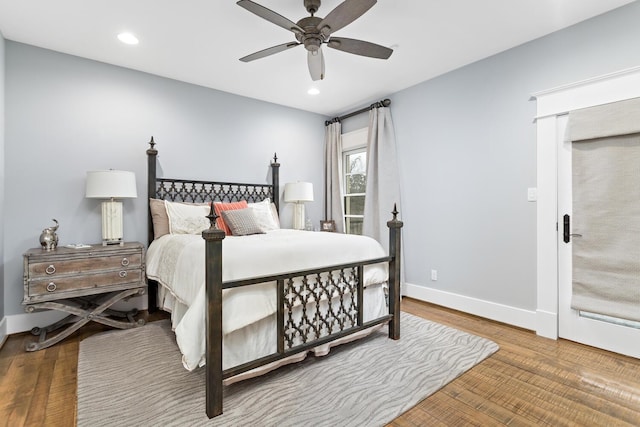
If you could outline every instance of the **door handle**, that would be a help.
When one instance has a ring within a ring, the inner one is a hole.
[[[582,235],[580,234],[574,233],[570,233],[570,217],[567,213],[563,217],[563,241],[568,244],[573,236],[582,237]]]

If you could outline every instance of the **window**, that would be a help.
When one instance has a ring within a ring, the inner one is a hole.
[[[362,235],[362,231],[364,214],[364,206],[366,183],[366,173],[367,159],[366,148],[361,148],[343,152],[344,178],[344,183],[345,187],[344,191],[345,221],[346,233]]]
[[[367,127],[342,134],[343,165],[344,201],[345,213],[344,217],[345,221],[345,233],[361,235],[363,230],[364,208],[366,185],[367,155],[366,151],[367,147],[368,131]]]

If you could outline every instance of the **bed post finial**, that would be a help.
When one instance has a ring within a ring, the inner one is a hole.
[[[218,229],[217,224],[217,220],[220,216],[216,214],[214,207],[214,202],[212,201],[210,205],[210,211],[208,215],[206,217],[209,219],[210,223],[210,229]]]
[[[280,215],[279,205],[280,201],[279,172],[280,163],[278,163],[277,153],[274,152],[274,156],[271,163],[272,181],[272,188],[273,194],[272,192],[273,199],[272,201],[275,205],[277,211]]]
[[[154,138],[152,135],[151,138],[149,142],[147,143],[151,146],[149,147],[151,148],[147,149],[147,155],[152,156],[153,156],[157,155],[158,151],[155,148],[156,142],[155,144]],[[154,178],[155,180],[155,175]]]
[[[397,205],[398,204],[394,203],[394,207],[392,212],[391,212],[393,216],[392,221],[397,221],[397,215],[399,212],[397,210]]]

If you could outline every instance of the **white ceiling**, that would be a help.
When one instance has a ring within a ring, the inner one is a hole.
[[[326,76],[322,82],[312,82],[307,69],[305,49],[301,46],[249,63],[241,63],[238,58],[262,49],[294,40],[294,34],[264,20],[236,5],[232,0],[0,0],[0,32],[8,39],[275,103],[331,116],[339,114],[452,70],[632,2],[625,0],[381,0],[363,16],[333,35],[364,40],[395,49],[389,60],[370,59],[325,48]],[[308,15],[301,0],[254,0],[295,22]],[[124,45],[115,38],[121,31],[130,31],[138,36],[140,43],[135,46]],[[323,17],[343,0],[324,0],[316,16]],[[307,90],[314,85],[322,92],[315,96],[308,95]]]

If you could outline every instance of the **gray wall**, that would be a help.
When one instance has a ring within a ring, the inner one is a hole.
[[[321,215],[322,153],[325,117],[147,74],[13,42],[6,41],[6,180],[11,183],[5,190],[5,314],[22,313],[22,252],[38,245],[39,232],[56,218],[60,223],[60,244],[99,242],[101,238],[100,201],[84,198],[85,171],[110,168],[134,171],[137,177],[138,199],[124,201],[124,239],[146,242],[146,144],[152,134],[157,142],[161,172],[164,176],[227,180],[245,182],[267,182],[270,160],[277,151],[281,164],[281,183],[302,180],[314,182],[317,202],[307,204],[307,213],[316,224]],[[282,216],[283,226],[291,225],[292,207],[283,203]]]
[[[4,233],[5,223],[4,219],[5,193],[5,156],[4,152],[5,144],[5,40],[0,31],[0,225],[0,260],[3,260],[0,264],[0,323],[3,320],[5,311],[4,308],[5,295],[4,276]]]
[[[527,201],[527,187],[536,187],[535,102],[529,100],[533,92],[640,65],[640,2],[635,2],[625,7],[391,95],[401,174],[407,282],[453,293],[529,310],[536,309],[536,204]],[[438,282],[430,281],[430,269],[438,269]]]

